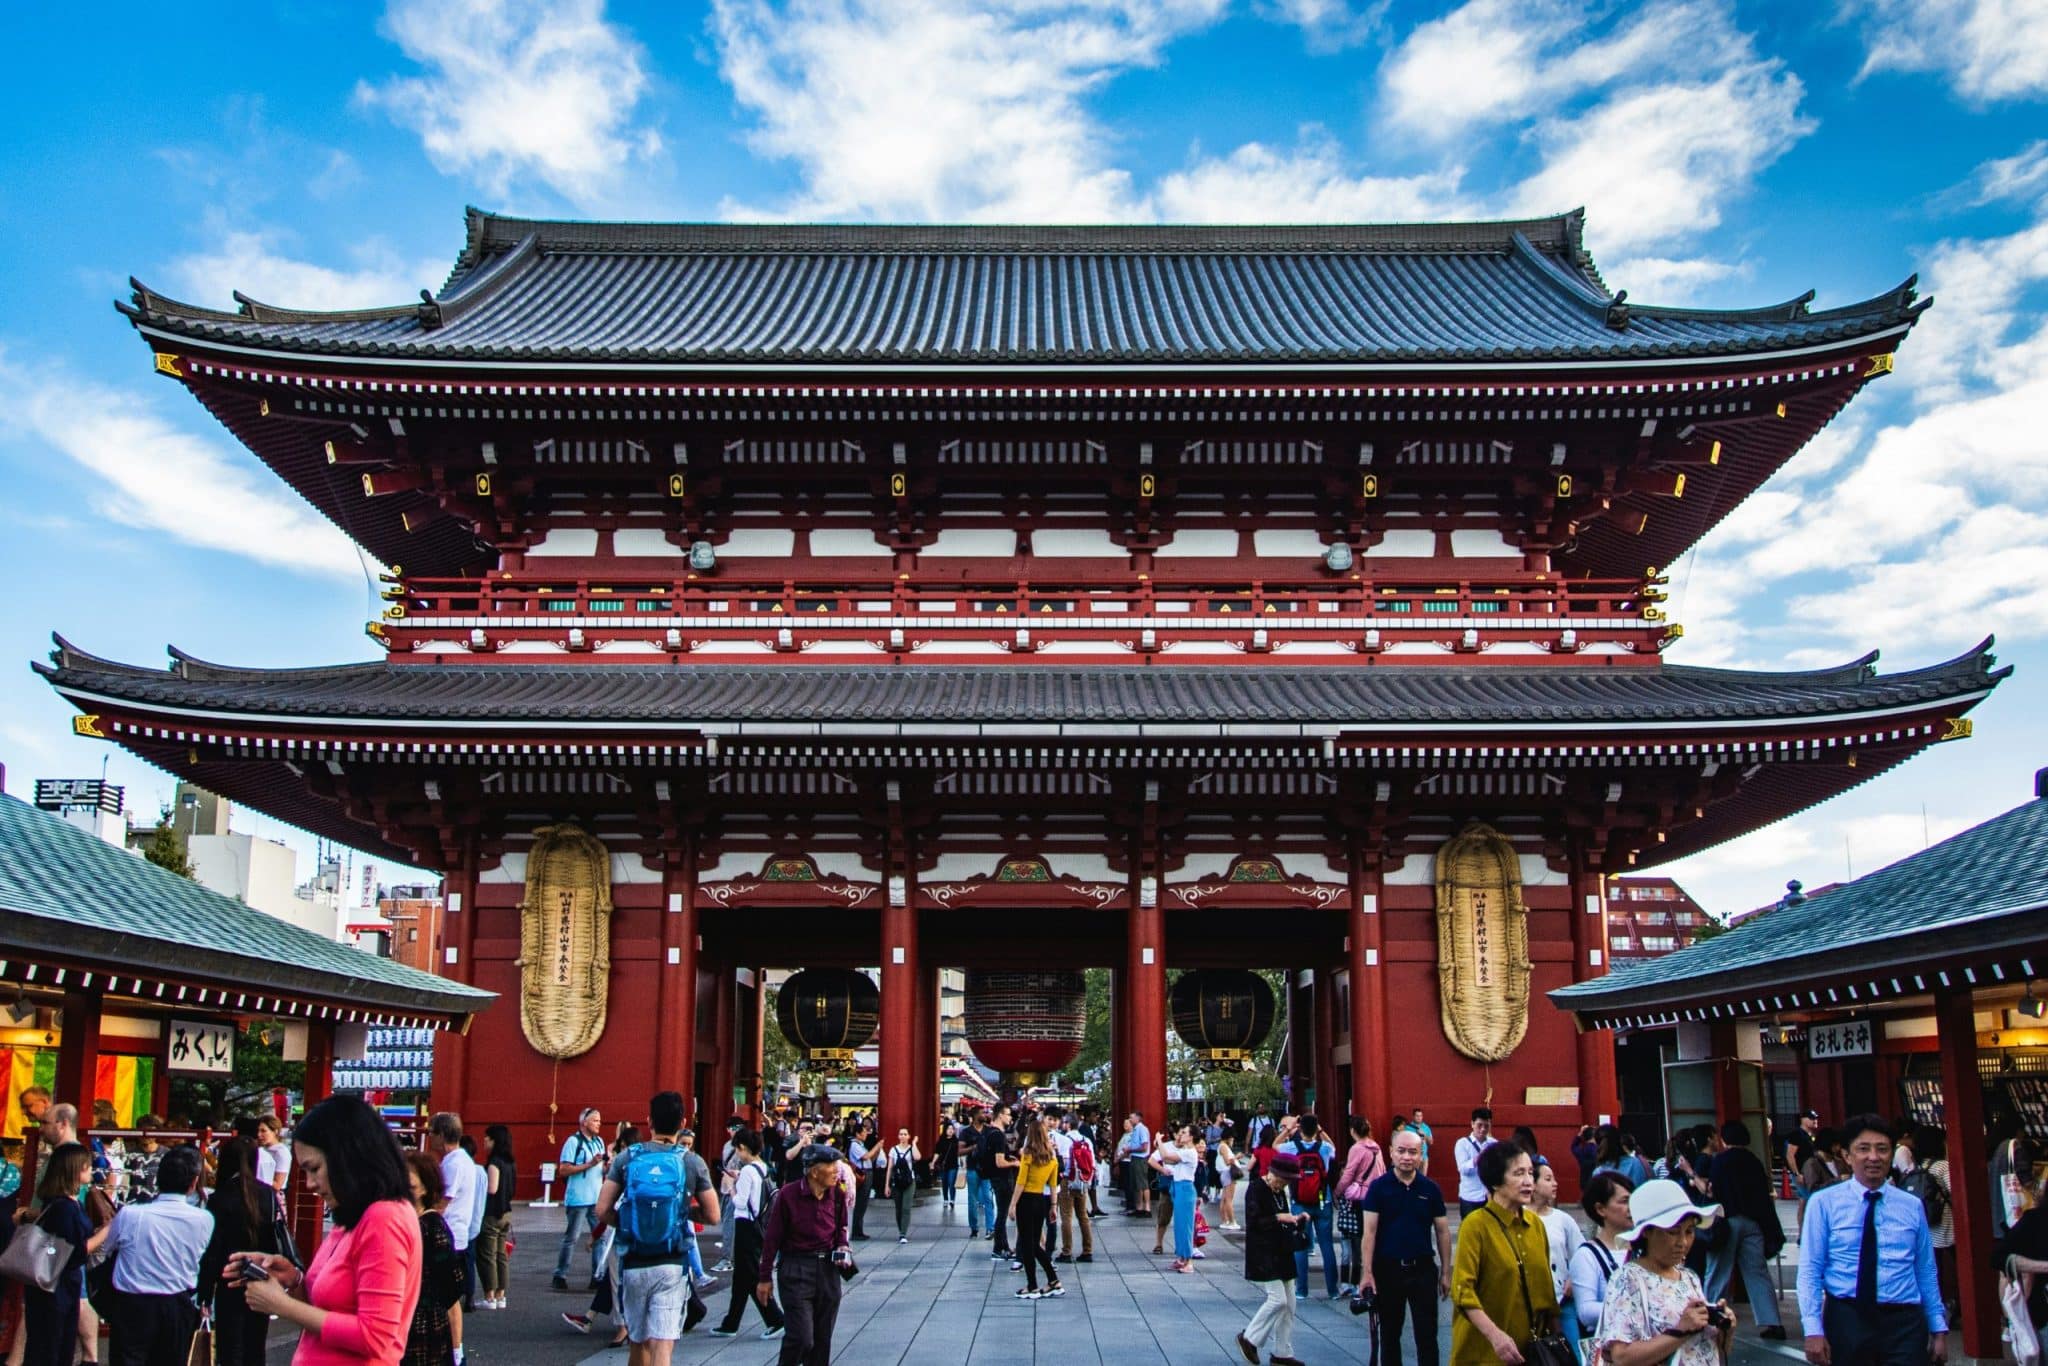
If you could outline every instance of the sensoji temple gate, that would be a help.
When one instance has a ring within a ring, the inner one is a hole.
[[[1421,226],[1032,228],[641,225],[523,221],[473,211],[453,274],[419,303],[331,315],[245,300],[234,313],[187,306],[138,285],[125,312],[168,376],[391,571],[377,661],[288,671],[234,668],[175,653],[168,672],[100,660],[62,642],[46,674],[88,731],[278,818],[447,877],[446,974],[519,1000],[438,1049],[435,1101],[534,1130],[585,1103],[633,1115],[656,1087],[684,1088],[708,1117],[760,1099],[760,968],[880,967],[880,1120],[924,1130],[937,1108],[937,970],[1114,968],[1117,1106],[1164,1113],[1169,968],[1287,967],[1298,1099],[1374,1115],[1479,1101],[1552,1141],[1616,1109],[1611,1038],[1530,999],[1604,970],[1603,875],[1695,851],[1805,808],[1954,737],[1997,679],[1983,648],[1934,669],[1759,673],[1672,666],[1661,573],[1881,374],[1923,306],[1907,286],[1824,313],[1802,300],[1739,313],[1638,307],[1607,290],[1581,243],[1581,217]]]

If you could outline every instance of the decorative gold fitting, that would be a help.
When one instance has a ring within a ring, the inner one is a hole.
[[[907,497],[907,477],[902,471],[891,474],[890,481],[890,492],[893,497],[900,499]]]
[[[1867,379],[1883,374],[1893,373],[1895,368],[1895,355],[1891,353],[1882,353],[1869,357],[1868,366],[1862,377]]]
[[[1377,499],[1380,495],[1380,482],[1377,474],[1368,472],[1361,476],[1361,497],[1366,500]]]
[[[1974,730],[1974,724],[1971,718],[1956,717],[1944,719],[1945,732],[1939,739],[1946,741],[1972,738]]]
[[[668,497],[681,499],[686,496],[686,479],[683,473],[671,473],[668,478]]]
[[[102,718],[97,714],[79,714],[72,717],[72,729],[75,736],[87,738],[104,739],[108,738],[102,728]]]
[[[1560,498],[1569,498],[1573,496],[1574,483],[1572,475],[1568,473],[1561,473],[1556,478],[1556,496]]]
[[[154,357],[155,372],[181,379],[186,378],[180,367],[180,358],[172,353],[155,352]]]
[[[491,475],[487,472],[478,472],[475,477],[475,491],[479,496],[490,497],[492,490],[492,484]]]

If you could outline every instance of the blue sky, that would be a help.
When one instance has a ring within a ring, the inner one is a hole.
[[[131,274],[172,295],[225,306],[234,288],[266,301],[319,308],[398,302],[440,282],[460,242],[463,205],[566,216],[1026,221],[1360,221],[1590,210],[1589,241],[1610,284],[1639,301],[1751,306],[1818,289],[1820,307],[1865,298],[1917,271],[1937,302],[1886,378],[1683,563],[1672,567],[1678,662],[1804,668],[1882,649],[1888,669],[1944,659],[1991,632],[2020,673],[1977,713],[1977,733],[1819,810],[1672,867],[1715,910],[1769,901],[1787,876],[1815,883],[1869,870],[2024,799],[2047,754],[2048,602],[2048,7],[2022,0],[1860,0],[1794,5],[1716,0],[1489,0],[1425,4],[1298,0],[718,0],[708,6],[575,0],[393,0],[387,5],[294,2],[211,12],[139,5],[27,7],[10,21],[9,137],[0,160],[0,662],[0,758],[18,795],[37,777],[111,773],[147,809],[168,796],[170,778],[103,745],[69,738],[68,712],[26,668],[56,628],[98,654],[157,662],[166,642],[222,662],[282,666],[367,658],[374,594],[355,550],[148,365],[146,352],[109,306]],[[286,834],[251,814],[241,828]]]

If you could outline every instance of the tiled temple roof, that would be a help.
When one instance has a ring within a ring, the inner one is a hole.
[[[580,223],[514,219],[470,210],[467,245],[440,293],[394,307],[325,314],[247,300],[234,313],[185,305],[138,284],[126,311],[138,326],[196,340],[267,351],[408,362],[689,364],[711,366],[900,366],[1391,365],[1531,361],[1627,362],[1794,351],[1852,340],[1909,324],[1923,306],[1911,282],[1857,305],[1813,313],[1807,296],[1770,307],[1739,311],[1640,307],[1609,293],[1582,244],[1582,213],[1515,222],[1307,227],[1030,227]]]

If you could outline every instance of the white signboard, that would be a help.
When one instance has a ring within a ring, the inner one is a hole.
[[[1814,1061],[1825,1061],[1841,1058],[1867,1056],[1873,1052],[1873,1027],[1868,1019],[1825,1024],[1810,1024],[1807,1029],[1809,1058]]]
[[[187,1075],[226,1076],[233,1072],[235,1033],[232,1025],[208,1021],[172,1019],[167,1026],[167,1059],[170,1073]]]

